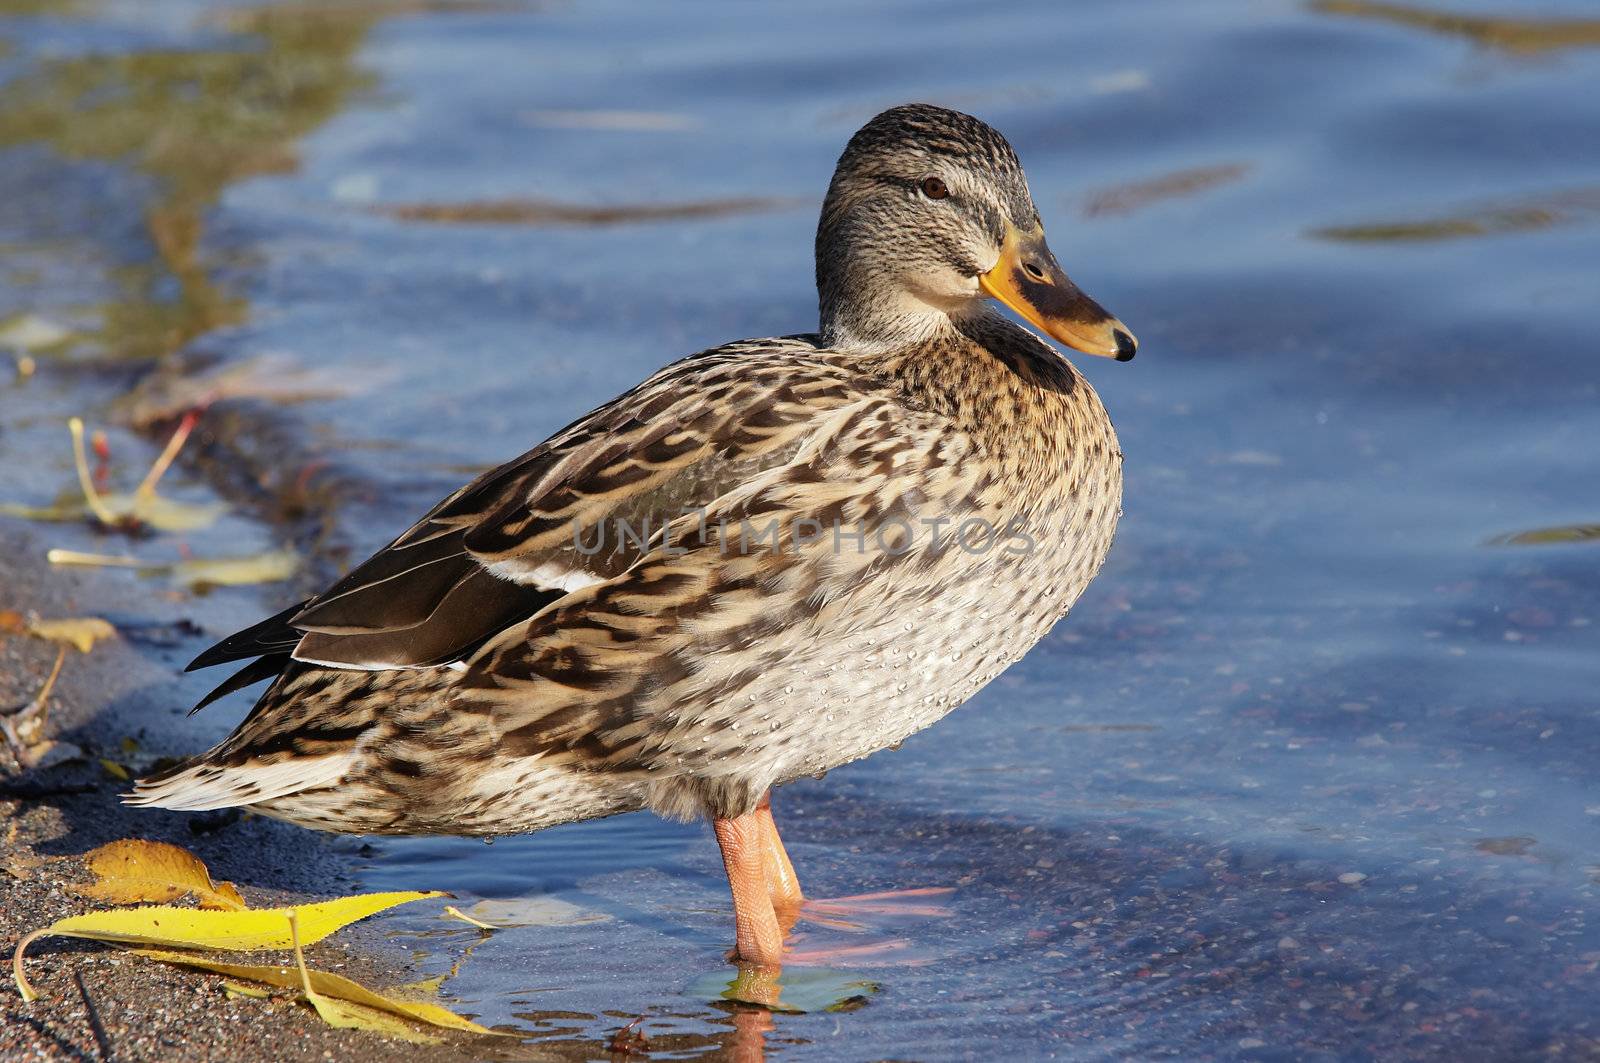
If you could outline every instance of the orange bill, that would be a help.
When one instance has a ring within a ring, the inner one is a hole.
[[[1042,230],[1025,235],[1009,224],[997,265],[977,278],[982,289],[1052,337],[1080,352],[1127,361],[1134,357],[1138,343],[1128,328],[1085,294],[1066,275],[1045,242]]]

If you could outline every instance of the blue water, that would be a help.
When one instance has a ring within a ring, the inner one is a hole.
[[[1503,544],[1501,536],[1599,523],[1600,22],[1591,4],[1107,3],[482,6],[423,11],[367,7],[339,69],[363,77],[289,140],[293,162],[230,176],[203,207],[202,265],[248,307],[184,345],[230,364],[270,354],[341,374],[349,394],[286,408],[306,444],[364,486],[337,511],[342,539],[373,549],[476,468],[508,458],[675,356],[730,338],[803,331],[815,322],[810,253],[816,206],[842,142],[880,107],[922,98],[977,112],[1014,140],[1062,264],[1141,337],[1137,361],[1083,365],[1116,421],[1126,455],[1126,512],[1109,565],[1066,623],[969,706],[892,753],[783,791],[777,812],[811,894],[953,885],[949,916],[902,919],[855,936],[811,927],[813,942],[904,940],[905,948],[849,967],[881,987],[858,1011],[769,1017],[703,999],[732,929],[710,832],[635,816],[500,841],[376,840],[363,885],[443,888],[534,922],[482,940],[443,988],[447,1002],[584,1056],[635,1017],[660,1052],[766,1051],[784,1058],[1497,1058],[1597,1053],[1600,721],[1600,539]],[[4,23],[13,75],[92,50],[249,47],[196,4],[162,3],[149,23],[116,6]],[[140,165],[24,135],[2,159],[141,187]],[[391,923],[429,972],[449,971],[478,933],[419,915]],[[568,209],[755,200],[719,216],[650,220],[572,216]],[[414,220],[495,201],[523,201],[529,224]],[[8,301],[45,298],[13,277]]]

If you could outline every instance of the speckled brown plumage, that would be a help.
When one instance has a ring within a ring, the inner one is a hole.
[[[741,817],[773,786],[872,754],[937,721],[1020,657],[1071,607],[1106,557],[1119,514],[1122,457],[1108,417],[1090,384],[1048,345],[992,311],[977,282],[1038,219],[1014,154],[998,133],[969,116],[918,105],[885,113],[854,137],[839,165],[818,230],[820,334],[730,343],[680,361],[456,493],[327,592],[224,642],[196,663],[251,660],[242,682],[276,676],[245,722],[216,749],[139,786],[132,800],[186,809],[238,804],[323,830],[504,835],[646,807],[669,816]],[[920,192],[929,171],[948,183],[949,197]]]

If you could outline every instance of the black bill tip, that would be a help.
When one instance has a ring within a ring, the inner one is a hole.
[[[1132,335],[1118,328],[1114,333],[1117,350],[1115,357],[1118,362],[1125,362],[1130,360],[1135,356],[1137,349],[1137,342]]]

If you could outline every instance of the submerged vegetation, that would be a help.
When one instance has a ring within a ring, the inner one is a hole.
[[[1600,47],[1600,19],[1534,18],[1462,14],[1425,6],[1367,0],[1314,0],[1313,9],[1323,13],[1374,19],[1423,30],[1468,38],[1478,44],[1520,54],[1530,54],[1571,48]]]
[[[226,33],[212,48],[82,54],[46,60],[35,71],[10,82],[0,101],[0,148],[42,143],[64,159],[122,164],[150,179],[148,195],[139,207],[148,253],[113,270],[121,295],[100,306],[94,337],[102,351],[122,358],[161,359],[209,331],[241,322],[248,311],[243,297],[218,278],[229,265],[227,253],[206,243],[207,212],[231,183],[295,166],[294,143],[332,117],[353,94],[372,86],[372,77],[355,64],[354,55],[372,25],[387,13],[382,6],[347,7],[293,4],[235,12],[221,22]]]
[[[1580,188],[1507,202],[1486,203],[1414,219],[1399,219],[1317,228],[1309,234],[1320,239],[1349,243],[1424,242],[1537,231],[1558,226],[1591,223],[1600,217],[1600,188]]]
[[[375,209],[380,213],[403,221],[464,224],[600,226],[646,222],[712,218],[772,210],[794,205],[794,201],[763,197],[746,197],[701,201],[599,206],[564,203],[548,200],[506,200],[459,203],[418,203],[386,205]]]

